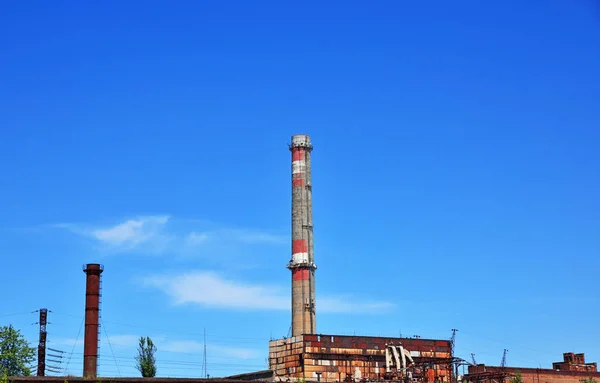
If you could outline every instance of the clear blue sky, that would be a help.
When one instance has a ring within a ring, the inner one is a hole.
[[[0,169],[0,292],[0,323],[18,326],[32,343],[37,343],[34,309],[51,308],[48,346],[74,353],[67,370],[81,375],[81,322],[84,312],[85,262],[105,264],[100,375],[137,375],[132,364],[136,336],[149,335],[157,341],[160,376],[198,376],[201,372],[203,329],[207,332],[208,372],[214,376],[265,368],[268,338],[285,336],[289,328],[290,272],[284,268],[290,256],[291,157],[287,147],[291,135],[304,132],[313,138],[313,175],[318,332],[331,333],[448,338],[457,327],[457,355],[468,358],[473,351],[480,363],[498,364],[506,347],[509,365],[549,367],[567,351],[585,352],[589,361],[600,361],[599,299],[600,203],[600,9],[593,0],[436,1],[424,2],[281,2],[277,1],[5,2],[0,17]]]

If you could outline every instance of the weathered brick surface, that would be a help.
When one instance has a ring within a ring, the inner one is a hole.
[[[524,383],[579,383],[584,379],[591,377],[600,382],[600,372],[569,371],[557,371],[549,369],[523,368],[506,368],[503,370],[499,367],[487,366],[472,366],[468,368],[470,373],[465,376],[466,380],[473,382],[478,381],[477,376],[480,373],[494,373],[504,371],[507,375],[513,375],[520,371],[520,373]],[[480,383],[489,383],[489,381],[484,380]],[[510,378],[506,378],[506,382],[508,382]]]

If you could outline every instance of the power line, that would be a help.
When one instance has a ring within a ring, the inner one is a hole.
[[[203,364],[196,362],[189,362],[170,360],[157,360],[157,364],[169,366],[170,365],[183,366],[187,366],[191,368],[198,369],[203,369]],[[217,366],[232,366],[247,367],[251,366],[255,367],[259,366],[263,366],[262,364],[240,363],[234,363],[212,362],[208,362],[207,365],[212,367]],[[130,357],[121,357],[117,356],[118,361],[114,364],[119,364],[119,362],[131,361],[133,362],[134,358]],[[110,358],[106,357],[100,357],[99,360],[110,360]],[[82,356],[74,359],[77,360],[83,360]]]
[[[20,313],[4,314],[0,315],[0,317],[6,317],[26,315],[30,315],[32,312],[28,312],[26,313]],[[36,312],[35,310],[34,312]]]
[[[83,326],[84,322],[84,318],[82,318],[81,324],[75,341],[73,345],[73,347],[65,368],[65,372],[68,372],[68,370],[72,355],[73,355],[78,340],[81,333],[81,330]]]
[[[104,322],[101,318],[101,323],[102,327],[104,330],[110,350],[113,356],[115,363],[116,366],[117,364],[117,369],[118,371],[118,367],[112,346],[110,342],[110,340],[107,333],[106,328],[104,324]],[[121,376],[120,371],[119,372],[119,376]]]
[[[211,356],[211,357],[207,359],[225,359],[229,360],[233,359],[231,357],[221,356]],[[198,357],[198,353],[187,353],[175,352],[173,353],[184,355],[194,356]],[[71,354],[73,355],[77,355],[79,356],[74,359],[82,359],[81,355],[83,355],[83,353],[79,352],[75,352]],[[116,358],[119,359],[130,359],[134,357],[125,356],[121,356],[117,355]],[[192,363],[200,364],[200,362],[189,362]],[[101,356],[100,356],[100,358],[105,358]]]
[[[264,337],[259,338],[251,337],[241,337],[237,336],[223,335],[206,333],[199,333],[180,331],[169,329],[154,328],[136,325],[117,322],[109,321],[103,322],[118,326],[134,328],[142,329],[148,331],[166,332],[184,335],[191,335],[196,336],[200,338],[205,336],[209,338],[230,339],[238,341],[240,340],[257,341],[267,341],[271,339]],[[63,313],[53,313],[57,315],[67,316],[75,318],[83,318],[82,316],[78,315],[69,314]]]

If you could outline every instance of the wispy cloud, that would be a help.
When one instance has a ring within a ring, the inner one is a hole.
[[[137,249],[143,246],[147,246],[156,251],[163,250],[173,236],[164,229],[171,218],[166,215],[156,215],[152,216],[142,216],[126,220],[117,224],[109,225],[97,225],[70,223],[53,224],[52,227],[66,230],[72,233],[92,240],[102,245],[111,250],[123,251]]]
[[[164,226],[169,220],[169,216],[151,216],[149,217],[142,217],[135,219],[131,219],[124,222],[108,228],[92,230],[89,235],[98,240],[112,245],[123,246],[135,246],[153,239],[161,232]]]
[[[200,245],[205,243],[210,240],[210,235],[209,237],[208,233],[202,233],[192,232],[187,235],[187,236],[185,240],[187,245],[194,246]]]
[[[278,286],[256,284],[232,280],[210,271],[194,271],[175,275],[168,275],[148,276],[142,279],[143,285],[159,289],[169,296],[175,305],[190,304],[195,304],[207,307],[243,310],[290,310],[289,290]],[[360,313],[379,313],[387,311],[395,307],[394,303],[351,298],[347,296],[318,297],[317,308],[320,312],[339,313],[355,312]]]
[[[149,276],[143,279],[144,285],[157,287],[173,298],[175,304],[193,303],[213,307],[251,309],[272,309],[276,310],[289,308],[289,299],[273,286],[267,286],[246,284],[226,279],[213,272],[199,271],[176,275]]]
[[[222,227],[215,225],[207,229],[206,221],[178,220],[166,215],[151,215],[131,218],[111,225],[97,225],[66,223],[51,225],[55,228],[67,230],[72,233],[92,240],[96,243],[104,246],[106,250],[125,251],[134,251],[141,250],[152,253],[176,252],[181,253],[197,252],[210,246],[222,246],[236,244],[254,244],[279,245],[287,243],[287,237],[259,230],[253,229]]]

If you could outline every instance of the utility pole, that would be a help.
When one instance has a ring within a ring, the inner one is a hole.
[[[46,308],[42,308],[39,310],[39,324],[40,328],[39,333],[38,356],[37,376],[45,376],[45,372],[46,368],[45,364],[46,356],[46,343],[47,333],[46,329],[47,323],[47,315],[48,311]]]

